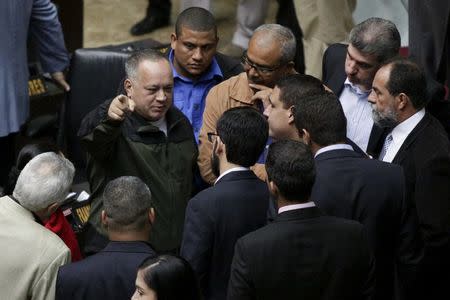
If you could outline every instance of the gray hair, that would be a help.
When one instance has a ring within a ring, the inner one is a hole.
[[[296,52],[296,40],[294,35],[290,29],[281,25],[277,24],[263,24],[257,28],[254,32],[254,34],[258,32],[265,32],[264,37],[271,40],[275,40],[277,44],[278,43],[281,50],[281,54],[280,63],[283,64],[293,60],[295,56]]]
[[[142,180],[137,177],[131,176],[121,176],[109,182],[104,189],[103,198],[104,209],[109,221],[108,222],[108,228],[117,231],[124,231],[142,229],[148,219],[148,214],[149,210],[152,206],[152,196],[149,188]]]
[[[43,209],[54,203],[60,203],[64,201],[71,187],[75,171],[73,164],[68,160],[62,156],[52,152],[49,152],[38,155],[28,162],[20,174],[13,192],[13,196],[22,206],[30,211],[35,212]]]
[[[349,38],[351,45],[363,53],[366,54],[374,55],[379,63],[382,63],[398,55],[401,43],[400,35],[394,23],[385,19],[373,17],[366,20],[358,24],[351,30]]]
[[[125,71],[127,78],[133,80],[137,80],[137,73],[139,66],[142,61],[146,61],[157,62],[163,60],[169,63],[168,58],[160,51],[152,49],[145,49],[143,50],[137,51],[130,55],[127,59],[125,63]]]

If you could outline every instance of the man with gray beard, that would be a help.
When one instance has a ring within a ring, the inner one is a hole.
[[[431,116],[425,109],[427,102],[425,77],[423,71],[414,63],[408,60],[396,59],[387,63],[378,70],[373,81],[373,88],[368,98],[372,105],[374,122],[379,126],[391,129],[387,135],[378,158],[383,161],[394,163],[402,166],[405,174],[407,191],[409,197],[416,207],[420,225],[420,230],[425,243],[425,250],[422,271],[422,294],[417,295],[419,299],[450,299],[450,291],[448,284],[450,277],[450,144],[445,132],[438,120]]]

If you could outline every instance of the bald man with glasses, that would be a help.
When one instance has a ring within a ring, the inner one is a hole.
[[[211,171],[210,160],[212,149],[212,144],[208,142],[207,132],[216,132],[216,122],[226,110],[234,107],[245,106],[251,106],[263,113],[264,105],[258,93],[261,90],[272,88],[277,80],[287,75],[296,73],[293,62],[296,50],[296,42],[293,33],[287,28],[277,24],[266,24],[257,28],[249,42],[248,50],[244,52],[241,60],[244,70],[244,72],[225,81],[211,89],[206,99],[206,102],[202,125],[199,137],[199,152],[198,165],[203,179],[211,185],[217,177]],[[252,168],[258,177],[265,180],[265,171],[262,164],[258,163]]]

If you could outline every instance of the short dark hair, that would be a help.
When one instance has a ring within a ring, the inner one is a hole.
[[[255,109],[251,107],[235,107],[224,112],[217,122],[217,133],[226,147],[226,154],[228,162],[245,167],[250,167],[256,163],[266,144],[268,137],[268,123],[265,117]]]
[[[419,110],[426,106],[428,101],[427,92],[427,85],[425,76],[423,70],[415,63],[407,59],[401,58],[397,58],[387,62],[386,67],[390,68],[389,79],[386,85],[387,89],[391,95],[395,96],[401,93],[407,94],[413,106],[417,110]]]
[[[356,25],[350,32],[349,40],[351,45],[363,53],[367,54],[374,55],[379,63],[382,63],[387,60],[398,55],[401,43],[401,37],[394,23],[388,20],[382,19],[383,18],[372,17]]]
[[[143,274],[143,278],[146,285],[150,288],[155,291],[158,299],[167,300],[176,300],[180,299],[193,300],[197,300],[201,299],[199,287],[194,271],[186,260],[182,257],[170,255],[162,255],[155,258],[150,257],[143,261],[139,267],[139,269]]]
[[[212,31],[213,29],[217,38],[217,28],[216,21],[213,15],[207,10],[203,8],[199,7],[190,7],[181,12],[178,16],[176,21],[175,28],[175,33],[179,38],[182,33],[182,26],[194,31],[205,32]]]
[[[12,167],[8,175],[8,180],[5,185],[3,189],[3,195],[10,195],[12,194],[18,178],[20,172],[31,159],[40,154],[48,152],[53,152],[59,154],[60,150],[55,144],[48,142],[38,142],[40,143],[29,144],[24,146],[20,151],[17,158],[16,165]]]
[[[312,76],[303,74],[294,74],[282,78],[276,82],[275,86],[280,89],[280,100],[283,104],[284,108],[288,108],[295,105],[303,100],[306,97],[318,94],[322,94],[326,92],[322,82],[318,79]]]
[[[106,186],[103,193],[103,203],[105,212],[108,218],[108,228],[114,231],[125,232],[143,229],[148,220],[148,214],[152,205],[151,198],[151,193],[148,187],[140,178],[132,176],[122,176],[110,181]]]
[[[161,52],[157,50],[153,49],[143,49],[145,50],[140,50],[133,53],[126,59],[125,64],[125,70],[127,78],[132,79],[136,79],[137,75],[137,71],[141,62],[149,60],[147,61],[155,62],[163,60],[169,63],[168,58]]]
[[[305,99],[295,107],[295,115],[294,119],[297,130],[301,131],[303,129],[308,131],[312,140],[320,146],[325,146],[345,142],[346,138],[346,118],[341,105],[337,97],[331,93],[325,93],[320,95],[311,96]]]
[[[292,140],[283,140],[272,143],[269,147],[268,153],[265,165],[269,181],[273,181],[278,188],[280,194],[288,201],[305,202],[310,198],[311,192],[315,179],[315,166],[313,156],[311,150],[304,143]]]

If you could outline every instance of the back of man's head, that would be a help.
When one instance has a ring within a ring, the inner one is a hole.
[[[216,21],[212,13],[207,10],[203,8],[197,7],[190,7],[181,12],[178,16],[176,21],[175,28],[175,34],[179,37],[181,36],[183,27],[187,28],[193,31],[202,32],[208,32],[214,30],[217,37],[217,28]]]
[[[358,24],[351,30],[349,38],[350,44],[364,54],[374,55],[379,63],[382,63],[387,60],[398,55],[401,44],[401,40],[400,35],[394,23],[388,20],[380,18],[372,17]]]
[[[157,62],[162,60],[167,62],[169,64],[168,58],[164,54],[157,50],[151,49],[140,50],[135,52],[129,56],[125,62],[125,70],[127,79],[136,80],[137,78],[139,65],[144,61]]]
[[[149,212],[151,208],[151,201],[152,197],[149,189],[145,183],[139,178],[131,176],[123,176],[110,181],[106,186],[103,193],[103,200],[104,210],[106,215],[108,231],[121,232],[142,231],[147,225],[149,221]]]
[[[304,99],[295,106],[295,124],[298,131],[306,130],[309,134],[312,141],[322,147],[339,143],[344,143],[346,139],[346,119],[341,104],[335,95],[331,93],[325,93],[309,97]]]
[[[30,211],[35,212],[42,210],[55,203],[60,203],[64,201],[71,187],[75,170],[73,164],[68,160],[62,156],[52,152],[48,152],[36,156],[24,167],[19,176],[16,185],[14,189],[13,196],[22,206]]]
[[[292,74],[294,75],[289,75],[277,81],[275,86],[280,89],[280,100],[285,108],[288,108],[292,106],[295,106],[307,97],[325,93],[326,92],[322,82],[318,79],[312,76],[303,74]]]
[[[250,167],[256,163],[266,144],[268,137],[268,125],[267,121],[263,115],[253,108],[249,107],[239,107],[226,110],[217,122],[217,133],[224,144],[226,148],[226,157],[228,162],[245,167]]]
[[[406,94],[410,100],[415,110],[419,110],[426,106],[428,100],[427,93],[427,82],[423,70],[415,63],[407,59],[397,58],[387,62],[387,64],[382,67],[390,68],[390,72],[389,79],[386,86],[387,89],[392,96],[396,96],[402,93]]]
[[[282,140],[272,143],[269,147],[268,153],[265,165],[268,177],[269,183],[272,182],[276,185],[278,192],[285,200],[295,202],[308,202],[315,179],[315,168],[313,156],[309,148],[304,143],[291,140]]]

